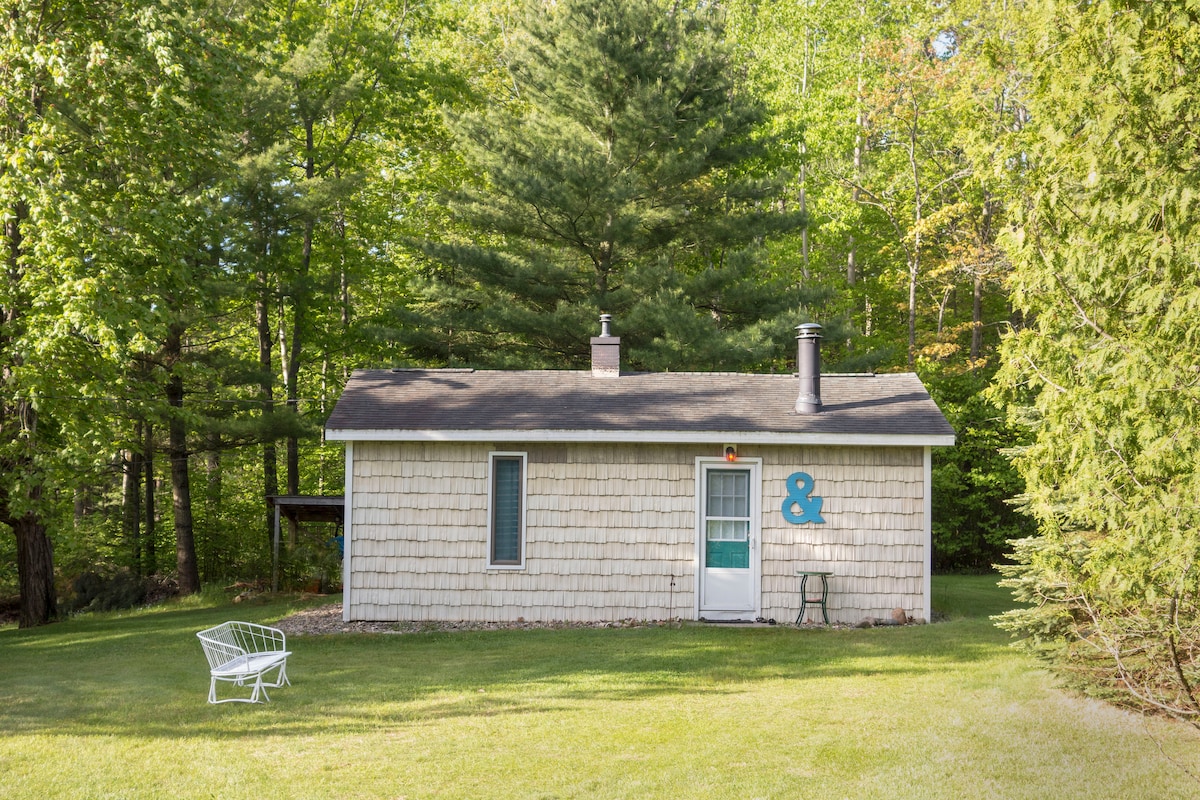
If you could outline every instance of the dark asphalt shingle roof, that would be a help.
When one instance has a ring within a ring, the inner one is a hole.
[[[330,438],[348,440],[359,438],[404,439],[415,433],[488,431],[493,432],[601,432],[609,442],[619,432],[694,434],[721,432],[805,436],[912,436],[936,440],[928,443],[950,444],[955,433],[915,374],[821,375],[823,410],[815,415],[794,413],[799,384],[796,375],[708,373],[623,373],[619,378],[597,378],[587,371],[361,370],[354,372],[326,425]]]

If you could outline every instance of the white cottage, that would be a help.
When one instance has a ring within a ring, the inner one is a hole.
[[[327,424],[326,438],[346,442],[344,610],[345,620],[598,621],[625,619],[795,619],[801,606],[800,571],[829,572],[827,609],[832,622],[854,623],[866,617],[887,617],[898,606],[914,617],[930,617],[931,447],[953,445],[955,434],[915,374],[820,375],[818,325],[799,326],[799,376],[707,373],[621,373],[618,338],[609,335],[605,318],[602,335],[592,339],[593,367],[591,371],[367,370],[354,372]]]

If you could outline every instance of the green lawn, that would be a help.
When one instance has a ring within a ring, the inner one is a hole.
[[[987,577],[935,578],[935,603],[951,621],[929,626],[863,630],[709,627],[468,632],[290,638],[292,687],[276,689],[270,704],[207,706],[207,673],[194,631],[227,618],[274,621],[291,611],[290,605],[202,607],[198,603],[147,612],[89,616],[34,631],[0,630],[0,798],[1060,798],[1200,798],[1200,759],[1200,734],[1176,724],[1134,716],[1056,691],[1052,680],[981,616],[1005,607],[1005,594]]]

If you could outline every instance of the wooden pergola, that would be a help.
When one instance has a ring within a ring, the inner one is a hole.
[[[277,495],[265,497],[268,505],[273,511],[272,591],[277,592],[279,588],[279,554],[281,538],[281,518],[285,516],[294,527],[301,522],[322,522],[336,524],[339,534],[344,524],[344,496]]]

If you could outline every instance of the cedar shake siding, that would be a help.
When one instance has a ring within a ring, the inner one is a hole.
[[[695,618],[697,578],[696,460],[721,454],[712,444],[355,441],[348,447],[347,620],[588,621]],[[800,605],[798,570],[831,570],[829,612],[832,622],[855,623],[867,616],[888,617],[897,606],[914,616],[928,618],[929,521],[928,516],[928,446],[740,445],[738,460],[761,463],[761,616],[784,622],[795,620]],[[521,568],[489,567],[488,473],[490,453],[523,452],[527,459],[524,560]],[[825,523],[790,524],[781,513],[788,477],[799,470],[813,476]]]

